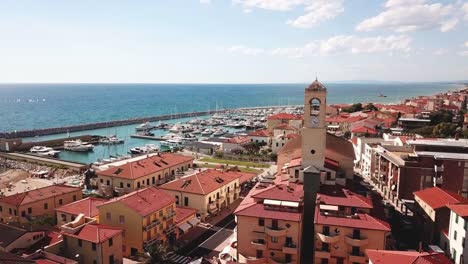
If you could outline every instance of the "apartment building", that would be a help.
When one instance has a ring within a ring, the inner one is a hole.
[[[213,169],[207,169],[191,175],[165,184],[159,187],[175,198],[176,205],[182,207],[191,208],[197,210],[197,215],[203,220],[210,216],[217,214],[222,209],[228,207],[239,198],[240,189],[240,185],[244,180],[253,178],[256,175],[252,173],[245,173],[230,171],[225,171]]]
[[[268,116],[267,121],[267,130],[272,133],[274,128],[281,124],[287,124],[294,127],[298,129],[302,128],[303,122],[303,117],[301,116],[296,115],[287,113],[279,113],[272,115]]]
[[[61,226],[67,223],[74,221],[78,215],[82,214],[89,218],[93,218],[99,221],[99,211],[96,207],[108,201],[100,198],[91,197],[87,197],[87,198],[76,201],[62,206],[55,209],[56,212],[57,226]]]
[[[143,253],[145,248],[150,247],[158,243],[173,243],[177,238],[175,215],[176,215],[176,201],[174,197],[164,191],[152,186],[132,192],[128,194],[115,198],[103,204],[98,206],[99,214],[99,223],[108,226],[120,228],[124,231],[122,235],[123,239],[123,245],[122,250],[124,256],[135,256],[139,253]]]
[[[55,209],[60,206],[82,199],[82,193],[81,188],[67,186],[65,185],[53,185],[49,186],[7,196],[0,196],[0,222],[6,223],[11,222],[19,222],[24,223],[38,217],[47,216],[55,217]]]
[[[442,253],[436,252],[427,252],[407,251],[373,250],[367,250],[366,252],[369,258],[369,264],[414,264],[418,263],[431,264],[449,264],[453,263]]]
[[[455,264],[459,264],[468,263],[468,248],[465,246],[467,242],[468,236],[468,204],[452,204],[447,206],[450,211],[449,229],[446,233],[448,242],[442,246],[448,256],[453,260]]]
[[[174,179],[176,174],[187,170],[192,167],[193,161],[193,157],[190,157],[177,154],[167,153],[162,153],[158,154],[153,154],[133,159],[129,161],[124,161],[120,164],[102,171],[97,171],[99,189],[107,196],[117,196],[126,194],[136,190],[152,186],[160,185]]]
[[[5,224],[0,223],[0,252],[11,252],[17,250],[24,250],[28,248],[41,240],[45,238],[45,231],[31,231]]]

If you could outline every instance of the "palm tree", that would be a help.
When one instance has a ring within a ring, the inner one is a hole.
[[[157,244],[153,246],[146,248],[146,252],[139,255],[138,259],[141,263],[148,264],[167,264],[171,263],[168,259],[168,253],[167,247],[162,244]]]

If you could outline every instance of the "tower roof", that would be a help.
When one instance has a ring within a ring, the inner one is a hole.
[[[321,83],[319,82],[317,78],[316,79],[316,80],[305,89],[307,90],[318,91],[322,90],[326,91],[327,90],[325,86]]]

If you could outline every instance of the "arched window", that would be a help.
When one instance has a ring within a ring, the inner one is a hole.
[[[313,98],[310,102],[310,115],[318,115],[320,111],[320,107],[321,101],[319,99],[315,98]]]

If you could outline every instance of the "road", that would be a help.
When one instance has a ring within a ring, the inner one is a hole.
[[[182,249],[177,252],[178,254],[188,256],[195,258],[201,257],[210,258],[219,254],[215,249],[234,233],[234,230],[236,226],[234,219],[234,215],[229,215],[214,226],[213,226],[200,236]]]

